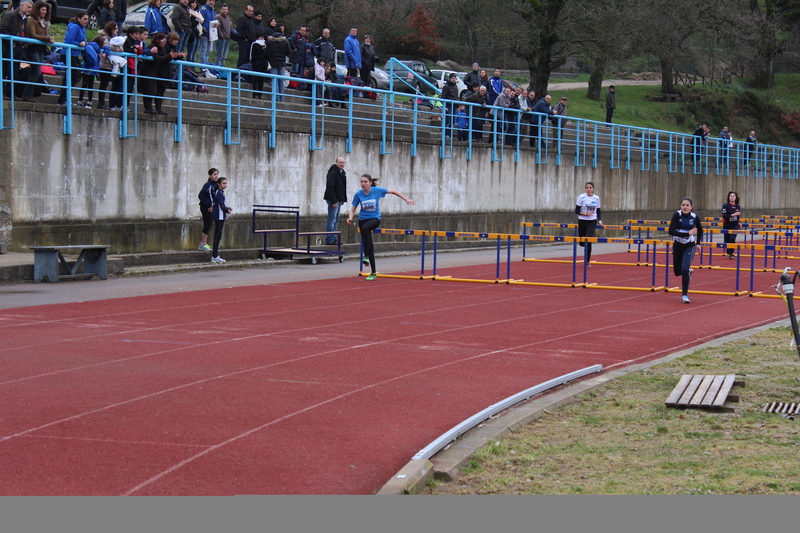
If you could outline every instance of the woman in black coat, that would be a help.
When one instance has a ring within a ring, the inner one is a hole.
[[[170,70],[169,63],[183,55],[175,52],[167,44],[167,37],[164,33],[158,32],[151,38],[151,48],[144,53],[151,58],[140,62],[140,90],[143,94],[144,112],[150,114],[166,115],[162,108],[164,94],[170,79]],[[156,110],[154,112],[152,106],[154,97]]]

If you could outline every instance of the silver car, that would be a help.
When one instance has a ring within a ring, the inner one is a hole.
[[[120,35],[131,26],[144,26],[146,12],[148,7],[148,3],[144,2],[129,8],[128,12],[123,22]],[[162,3],[160,9],[162,14],[166,19],[170,31],[174,31],[173,23],[169,15],[177,4],[173,3]]]

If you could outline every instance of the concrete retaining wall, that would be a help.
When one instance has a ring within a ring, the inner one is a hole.
[[[340,154],[347,160],[349,198],[357,188],[359,175],[366,172],[380,178],[379,185],[404,192],[418,203],[411,208],[395,197],[383,201],[384,227],[517,232],[521,221],[573,221],[572,207],[585,181],[594,181],[603,202],[604,222],[617,224],[628,218],[668,218],[683,196],[691,196],[700,215],[717,215],[728,190],[739,191],[746,215],[794,212],[800,203],[798,180],[640,171],[638,163],[631,164],[631,170],[609,169],[605,161],[596,167],[574,167],[569,156],[560,167],[552,162],[537,166],[532,150],[522,153],[518,164],[509,153],[503,162],[492,162],[489,148],[475,148],[471,162],[465,159],[465,148],[457,146],[454,158],[441,160],[436,142],[421,140],[416,157],[410,156],[410,145],[396,141],[393,155],[379,155],[379,142],[368,134],[354,139],[352,153],[345,153],[345,138],[335,133],[325,137],[325,150],[309,151],[307,134],[279,130],[276,149],[268,149],[268,134],[263,130],[243,128],[241,145],[223,146],[223,128],[196,120],[184,125],[183,143],[173,142],[173,123],[142,119],[138,138],[119,139],[119,119],[76,114],[73,135],[62,135],[63,113],[17,110],[15,130],[0,131],[0,154],[7,170],[0,177],[0,240],[19,252],[34,244],[111,243],[111,253],[137,253],[195,247],[200,231],[197,194],[212,165],[229,178],[229,201],[235,213],[226,230],[224,245],[228,248],[258,246],[260,241],[250,233],[252,204],[299,205],[306,229],[324,229],[326,206],[323,200],[326,171]],[[357,235],[349,228],[344,241],[353,242]]]

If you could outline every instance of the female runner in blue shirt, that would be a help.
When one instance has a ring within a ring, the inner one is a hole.
[[[696,243],[700,241],[703,231],[700,219],[693,211],[693,203],[691,198],[685,197],[681,200],[680,210],[673,214],[668,232],[673,238],[673,275],[682,277],[682,303],[690,303],[688,292],[692,272],[691,265],[695,251]]]
[[[376,277],[374,247],[372,237],[372,231],[380,225],[381,215],[379,201],[388,194],[392,194],[401,198],[409,205],[415,205],[414,201],[408,198],[398,191],[374,186],[379,178],[373,178],[368,174],[363,174],[360,179],[361,190],[357,191],[354,196],[347,221],[348,226],[352,224],[357,206],[361,205],[359,216],[358,226],[360,231],[364,255],[363,264],[371,267],[371,274],[365,279],[373,281]]]

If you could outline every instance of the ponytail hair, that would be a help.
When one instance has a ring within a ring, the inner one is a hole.
[[[370,180],[372,186],[375,186],[377,183],[379,179],[380,178],[374,178],[370,175],[368,174],[364,174],[360,177],[365,177]]]

